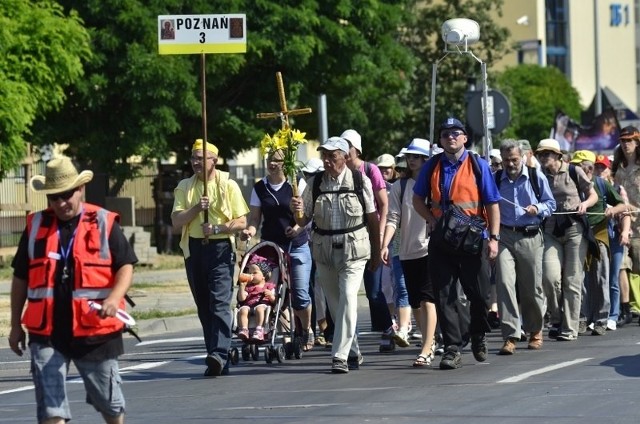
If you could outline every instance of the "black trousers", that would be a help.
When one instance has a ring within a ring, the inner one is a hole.
[[[443,342],[446,347],[451,346],[462,347],[464,340],[464,329],[461,323],[465,321],[459,299],[457,283],[459,283],[470,304],[470,317],[469,332],[471,336],[484,334],[490,331],[490,327],[487,321],[487,308],[479,277],[481,270],[481,256],[458,256],[445,253],[435,247],[429,246],[429,271],[435,294],[438,319],[443,338]]]

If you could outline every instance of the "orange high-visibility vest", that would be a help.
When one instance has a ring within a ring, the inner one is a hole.
[[[115,317],[100,318],[97,313],[89,308],[88,301],[100,303],[109,295],[114,285],[114,275],[108,239],[115,221],[119,221],[118,214],[91,204],[83,203],[84,209],[78,224],[70,253],[74,260],[72,307],[72,333],[74,337],[84,337],[110,334],[122,330],[124,324]],[[27,218],[28,249],[29,261],[27,305],[21,321],[31,333],[50,337],[53,327],[54,289],[56,268],[59,257],[58,221],[51,208],[47,210],[30,214]],[[124,298],[118,307],[125,309]]]
[[[473,154],[468,152],[468,156],[461,164],[453,178],[450,189],[448,193],[448,203],[456,205],[461,208],[464,214],[468,216],[482,216],[487,223],[488,219],[481,198],[481,194],[479,185],[481,182],[477,181],[469,155]],[[431,212],[436,219],[440,218],[443,214],[442,205],[442,195],[440,187],[440,181],[442,169],[442,163],[436,163],[432,173],[430,182],[431,188]]]

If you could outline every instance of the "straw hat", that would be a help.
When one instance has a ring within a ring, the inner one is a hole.
[[[79,173],[69,157],[62,156],[50,160],[46,165],[45,176],[37,175],[31,178],[30,185],[33,191],[44,194],[52,194],[65,192],[83,185],[91,181],[93,177],[93,171],[85,170]]]

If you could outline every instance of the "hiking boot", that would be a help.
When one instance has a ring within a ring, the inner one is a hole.
[[[384,332],[381,337],[380,341],[379,350],[380,353],[389,353],[394,351],[395,349],[395,343],[393,338],[391,334]]]
[[[504,343],[503,347],[499,350],[498,354],[501,355],[512,355],[515,353],[516,349],[516,342],[514,339],[508,338]]]
[[[364,362],[364,357],[360,354],[357,355],[359,356],[349,356],[347,360],[348,369],[351,370],[359,370],[359,366]]]
[[[584,334],[586,333],[588,328],[587,325],[586,321],[581,321],[583,320],[579,321],[578,334]]]
[[[593,330],[591,332],[592,335],[597,336],[601,336],[605,334],[607,329],[606,325],[600,322],[596,323],[595,323]]]
[[[331,372],[337,374],[345,374],[349,372],[349,367],[347,361],[342,359],[336,358],[334,358],[332,362]]]
[[[528,349],[533,350],[540,350],[543,344],[543,340],[542,331],[538,331],[536,332],[532,332],[529,339],[528,345]]]
[[[471,347],[474,358],[479,362],[484,362],[487,357],[487,351],[486,338],[485,334],[479,334],[477,335],[472,335],[471,340]]]
[[[440,362],[439,368],[443,370],[457,369],[462,366],[461,355],[459,351],[457,350],[457,346],[449,346],[444,353]]]

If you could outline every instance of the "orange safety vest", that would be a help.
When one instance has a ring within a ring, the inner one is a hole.
[[[487,223],[489,221],[482,203],[480,188],[474,172],[470,157],[467,157],[462,163],[454,175],[448,195],[448,203],[456,205],[461,208],[463,213],[468,216],[482,216]],[[442,204],[442,195],[440,187],[440,181],[442,169],[442,163],[436,163],[431,176],[431,212],[437,220],[443,215]],[[470,155],[474,153],[467,153]]]
[[[74,287],[72,297],[72,333],[74,337],[84,337],[110,334],[122,330],[124,324],[115,317],[102,318],[87,305],[90,300],[100,303],[109,295],[114,285],[114,275],[108,239],[115,221],[119,221],[119,215],[94,205],[83,203],[84,209],[77,227],[71,252],[74,260]],[[27,218],[28,252],[29,260],[27,306],[22,318],[22,322],[30,333],[46,336],[50,336],[53,328],[54,290],[56,268],[59,257],[58,221],[51,209],[30,214]],[[124,298],[118,307],[125,309]]]

